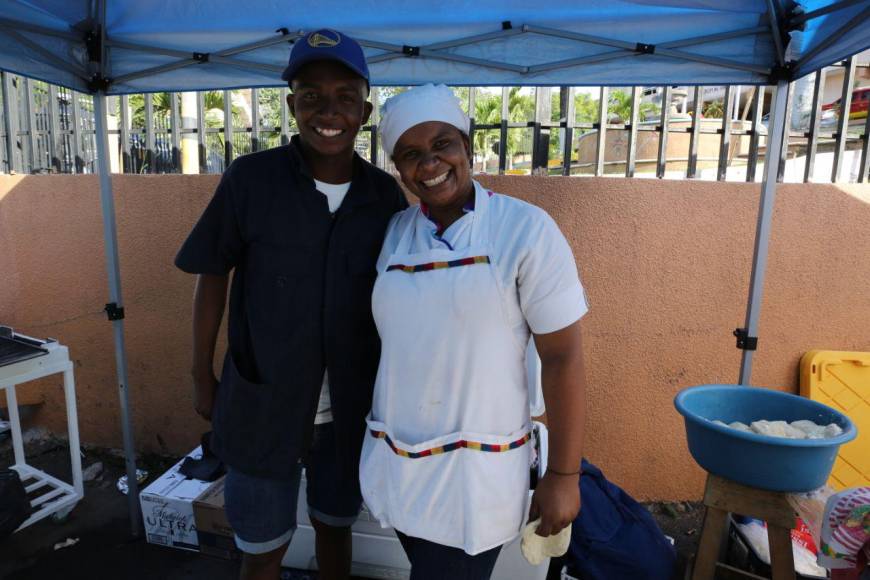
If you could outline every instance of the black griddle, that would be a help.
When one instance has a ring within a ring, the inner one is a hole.
[[[42,347],[45,342],[21,335],[16,334],[10,327],[0,326],[0,367],[13,364],[48,354],[48,350]]]

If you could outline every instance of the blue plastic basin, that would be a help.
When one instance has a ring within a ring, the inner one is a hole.
[[[773,390],[735,385],[705,385],[685,389],[675,397],[675,407],[684,417],[689,451],[699,465],[709,472],[752,487],[776,491],[797,492],[813,490],[825,484],[830,474],[840,446],[856,437],[857,429],[849,418],[831,407],[802,397]],[[728,423],[738,421],[748,424],[761,419],[786,421],[809,420],[821,425],[835,423],[843,429],[843,433],[835,438],[794,440],[744,432],[714,424],[713,419]]]

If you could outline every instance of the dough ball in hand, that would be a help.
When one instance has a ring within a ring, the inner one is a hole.
[[[540,518],[527,524],[522,532],[521,549],[523,555],[530,564],[537,566],[541,564],[548,558],[561,556],[565,554],[570,543],[572,526],[570,524],[554,535],[546,537],[539,536],[536,531],[541,522]]]

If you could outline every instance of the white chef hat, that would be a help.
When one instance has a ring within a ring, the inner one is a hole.
[[[459,100],[446,85],[425,84],[390,98],[384,103],[379,127],[383,146],[388,156],[392,156],[395,145],[405,131],[421,123],[432,121],[439,121],[452,125],[467,135],[470,127],[470,120],[461,108]]]

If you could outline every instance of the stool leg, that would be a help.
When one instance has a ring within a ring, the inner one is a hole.
[[[26,461],[19,412],[16,394],[16,386],[12,385],[6,389],[7,405],[11,431],[13,446],[15,465],[26,466]]]
[[[75,387],[73,371],[71,369],[63,372],[64,380],[64,390],[67,412],[67,421],[73,483],[74,488],[79,496],[83,498],[83,477],[81,463],[81,455],[77,417],[77,411]]]
[[[772,580],[795,580],[795,573],[792,544],[790,530],[782,527],[768,525],[768,537],[770,549]]]
[[[702,532],[693,570],[692,580],[712,580],[715,576],[716,564],[720,556],[723,537],[726,531],[725,526],[728,512],[707,506]]]

